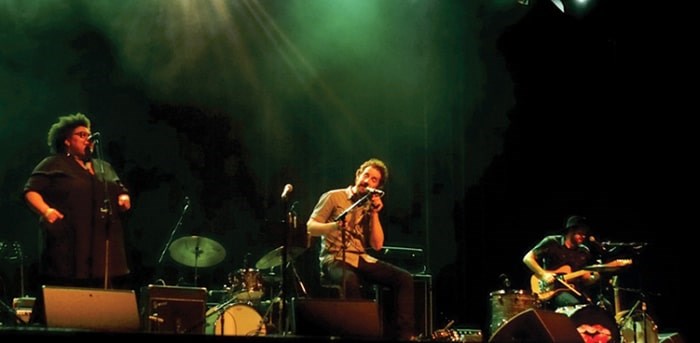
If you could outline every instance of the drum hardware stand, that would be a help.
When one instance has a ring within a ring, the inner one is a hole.
[[[0,301],[0,313],[2,312],[6,312],[11,315],[11,316],[13,320],[13,324],[22,323],[24,323],[24,320],[18,315],[16,311],[1,300]],[[1,320],[0,322],[0,327],[2,323],[3,324]]]
[[[271,313],[275,303],[281,302],[281,299],[282,291],[280,290],[277,297],[273,298],[270,300],[270,304],[267,308],[258,325],[255,336],[258,336],[262,330],[264,325],[267,323],[271,323],[273,321],[270,319]],[[281,322],[281,318],[280,316],[280,320]]]
[[[20,264],[20,295],[24,296],[25,292],[24,287],[24,257],[21,246],[19,242],[15,241],[12,244],[14,254],[7,256],[3,256],[8,260],[19,260]],[[8,305],[0,298],[0,313],[5,312],[11,315],[13,320],[13,324],[22,323],[27,323],[18,315],[16,310]],[[4,252],[3,250],[10,245],[8,245],[1,241],[0,242],[0,257]],[[3,323],[0,320],[0,327]]]
[[[299,275],[295,266],[294,259],[290,260],[292,261],[287,261],[287,266],[283,268],[281,272],[284,273],[290,269],[293,274],[295,280],[296,285],[298,285],[302,292],[304,297],[307,297],[308,295],[306,288]],[[285,313],[281,310],[279,321],[280,319],[279,328],[283,328],[284,332],[290,332],[291,328],[290,322],[288,319],[286,323],[282,323],[283,318],[286,318]],[[282,284],[280,288],[280,292],[278,293],[278,297],[280,300],[280,309],[283,310],[284,305],[282,296],[285,294],[289,295],[289,293],[284,291],[286,288],[284,284]],[[266,311],[265,317],[267,317],[275,303],[274,298],[271,301],[271,302]],[[281,278],[283,283],[286,280],[286,276],[282,274]],[[266,320],[264,317],[261,322]]]
[[[281,255],[282,260],[280,274],[281,272],[280,303],[280,326],[279,326],[282,335],[286,335],[290,330],[290,321],[287,317],[288,315],[286,306],[287,298],[286,267],[287,269],[288,248],[291,242],[291,237],[292,231],[296,228],[297,220],[297,214],[295,209],[297,202],[295,202],[289,207],[289,193],[293,191],[293,186],[290,184],[285,184],[281,197],[283,204],[283,210],[284,210],[282,223],[287,225],[285,232],[284,242],[282,246]]]
[[[638,307],[641,307],[640,313],[641,313],[642,328],[644,335],[644,342],[647,342],[648,339],[647,334],[647,303],[646,301],[647,293],[641,290],[637,289],[631,289],[627,288],[617,287],[617,290],[619,290],[636,293],[640,294],[640,300],[638,300],[633,306],[625,315],[622,319],[619,324],[620,327],[624,327],[624,325],[627,321],[631,319]],[[634,334],[634,343],[636,343],[637,339],[636,332],[637,328],[637,324],[633,321],[632,327]],[[661,294],[659,294],[652,294],[657,296]]]
[[[205,314],[204,318],[194,324],[194,325],[181,333],[191,333],[193,330],[202,325],[207,325],[208,318],[214,315],[218,315],[221,319],[221,325],[222,335],[224,335],[225,326],[224,323],[225,317],[223,312],[233,303],[237,301],[235,297],[231,297],[231,298],[220,304],[216,305],[213,309],[214,309],[211,313]],[[163,320],[159,318],[155,319],[160,323]],[[151,319],[150,315],[148,319]],[[216,335],[216,332],[213,333]]]

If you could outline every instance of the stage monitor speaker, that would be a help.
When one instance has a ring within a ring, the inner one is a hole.
[[[659,333],[658,335],[659,339],[659,343],[684,343],[685,341],[680,334],[676,332],[671,332],[673,333]]]
[[[415,304],[415,334],[430,338],[433,332],[433,305],[432,282],[432,276],[428,274],[417,274],[412,276],[414,280]],[[378,301],[380,308],[380,314],[383,321],[384,333],[384,337],[388,338],[392,337],[394,332],[392,320],[395,312],[395,301],[393,292],[386,288],[381,288],[378,294]]]
[[[134,290],[112,290],[42,285],[44,308],[47,327],[52,328],[80,329],[113,332],[138,332],[141,326],[135,294]]]
[[[497,329],[489,339],[489,343],[517,342],[548,343],[580,343],[585,342],[577,330],[575,325],[571,319],[565,315],[550,311],[534,309],[529,309],[516,315]]]
[[[142,319],[145,331],[176,334],[203,334],[206,321],[205,317],[207,296],[207,288],[151,285],[142,288],[141,297]]]
[[[294,298],[292,302],[292,326],[296,335],[349,337],[362,338],[381,338],[381,324],[378,311],[377,303],[369,300],[341,299],[300,299]]]

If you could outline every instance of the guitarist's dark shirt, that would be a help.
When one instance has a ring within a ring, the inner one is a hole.
[[[533,249],[534,254],[543,268],[551,272],[555,272],[565,279],[565,275],[571,273],[579,271],[593,260],[593,256],[590,251],[584,244],[572,249],[567,248],[565,244],[565,236],[561,235],[552,235],[546,237],[537,244]],[[575,296],[559,283],[555,282],[548,291],[557,290],[549,300],[544,303],[546,308],[555,309],[564,306],[569,306],[582,303],[583,299]],[[580,278],[576,278],[565,281],[579,292],[587,296],[588,287],[584,286]]]
[[[584,245],[580,245],[574,249],[570,249],[565,246],[565,235],[552,235],[546,237],[535,246],[533,250],[543,268],[547,270],[555,270],[563,266],[568,265],[573,272],[581,269],[585,266],[592,264],[593,257],[589,249]]]

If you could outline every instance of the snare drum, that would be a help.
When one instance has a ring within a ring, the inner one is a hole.
[[[536,296],[532,293],[521,290],[500,290],[489,293],[491,309],[489,332],[491,334],[495,333],[496,330],[510,319],[519,313],[532,308],[539,308],[540,304]]]
[[[566,314],[572,320],[585,343],[612,343],[620,342],[620,336],[617,324],[613,315],[600,307],[586,304],[586,305],[567,306],[558,308],[554,312]]]
[[[659,343],[658,329],[652,318],[648,314],[644,314],[640,311],[636,311],[631,315],[628,316],[628,310],[624,310],[616,315],[619,324],[622,343]]]
[[[264,293],[262,279],[258,269],[247,268],[237,270],[237,273],[233,273],[229,274],[229,279],[231,286],[232,298],[238,302],[256,302],[260,300]]]
[[[208,310],[206,314],[207,324],[205,331],[206,334],[213,335],[238,336],[262,336],[266,335],[266,327],[264,322],[258,311],[249,305],[241,303],[228,306],[224,310],[214,307]]]

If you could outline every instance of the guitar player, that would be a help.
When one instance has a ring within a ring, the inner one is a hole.
[[[593,291],[592,286],[599,280],[600,276],[597,272],[591,272],[581,268],[596,263],[595,256],[587,246],[583,244],[586,240],[590,227],[585,217],[579,216],[569,216],[565,222],[565,227],[562,234],[550,235],[544,238],[523,256],[523,262],[532,272],[531,284],[532,292],[537,295],[543,308],[553,310],[561,307],[592,303],[591,299],[588,294]]]

